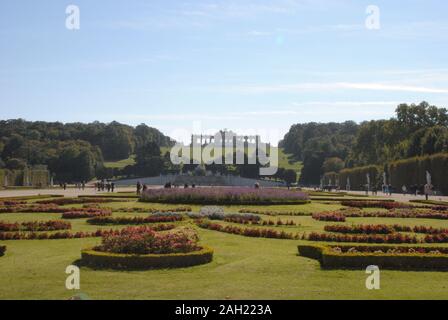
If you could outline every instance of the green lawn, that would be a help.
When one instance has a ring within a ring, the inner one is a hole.
[[[293,159],[292,155],[284,153],[283,148],[278,148],[279,162],[279,168],[291,169],[295,170],[299,176],[302,167],[302,163],[297,161]],[[114,168],[121,169],[129,165],[135,164],[135,155],[131,155],[128,159],[118,160],[120,161],[106,162],[104,163],[105,167],[110,168]],[[161,154],[164,155],[165,153],[170,151],[170,147],[161,147]]]
[[[140,271],[130,271],[95,270],[85,267],[81,268],[81,291],[93,299],[424,299],[448,299],[448,272],[415,272],[381,271],[381,290],[368,292],[365,288],[366,271],[321,270],[318,261],[297,256],[297,245],[306,241],[250,238],[207,230],[198,229],[202,243],[215,248],[214,260],[210,264],[183,269]],[[8,247],[6,255],[0,258],[0,275],[2,282],[0,289],[0,299],[67,299],[77,292],[65,290],[65,268],[80,258],[81,248],[99,243],[99,238],[83,239],[19,241],[4,241],[0,243]],[[373,218],[349,218],[346,224],[357,223],[375,223],[447,227],[448,222],[441,220]],[[280,216],[282,220],[294,220],[299,226],[279,228],[289,232],[301,232],[322,231],[327,222],[316,221],[307,216],[301,217]],[[339,209],[339,204],[314,203],[297,206],[272,206],[273,211],[296,210],[306,212]],[[24,221],[58,219],[60,214],[0,214],[0,221]],[[102,206],[115,208],[126,207],[148,207],[169,208],[173,205],[140,203],[134,201],[102,204]],[[94,230],[99,226],[90,226],[83,220],[72,220],[73,231]],[[113,216],[143,216],[146,214],[123,213],[115,212]],[[227,212],[234,212],[243,206],[225,207]],[[260,210],[268,209],[264,206],[254,208]],[[180,224],[192,224],[189,219]],[[262,217],[275,220],[280,217]],[[198,210],[200,206],[192,206],[193,210]]]
[[[123,169],[124,167],[135,164],[135,155],[131,155],[129,158],[117,161],[104,162],[104,166],[107,168]]]

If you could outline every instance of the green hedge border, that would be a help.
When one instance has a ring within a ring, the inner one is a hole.
[[[164,268],[180,268],[187,267],[209,263],[213,260],[214,249],[202,245],[202,249],[198,251],[188,253],[166,254],[131,255],[129,254],[117,254],[113,253],[96,251],[91,248],[84,249],[81,253],[81,261],[82,265],[98,268],[120,269],[131,270],[161,269]]]
[[[444,206],[448,206],[448,201],[429,200],[428,200],[414,199],[408,201],[412,203],[425,204],[430,205],[434,205],[439,206],[437,205]]]
[[[6,246],[0,246],[0,257],[4,255],[6,251]]]
[[[431,270],[448,271],[448,254],[421,254],[417,253],[399,254],[377,253],[339,253],[329,249],[333,247],[348,248],[358,248],[363,246],[357,245],[343,245],[345,246],[334,245],[330,246],[317,244],[317,245],[298,245],[299,255],[301,256],[317,260],[319,261],[323,269],[364,269],[371,265],[377,265],[380,269],[403,270]],[[399,246],[370,245],[364,247],[373,247],[381,250],[399,248]],[[436,250],[440,248],[435,247],[427,247]],[[415,246],[405,248],[416,248]]]

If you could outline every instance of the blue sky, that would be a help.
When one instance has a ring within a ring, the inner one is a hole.
[[[84,0],[61,1],[1,0],[0,8],[0,119],[19,118],[64,122],[117,121],[134,125],[146,123],[178,138],[192,131],[208,131],[222,128],[271,134],[270,140],[283,135],[293,123],[314,121],[319,122],[352,120],[359,121],[392,117],[397,103],[426,101],[439,106],[448,106],[448,25],[446,0],[367,1],[357,0],[230,0],[152,1],[134,0],[124,1]],[[66,8],[70,3],[80,7],[80,30],[72,31],[65,28]],[[376,5],[380,9],[381,29],[369,31],[365,26],[367,5]]]

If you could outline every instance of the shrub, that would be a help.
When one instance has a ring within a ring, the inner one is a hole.
[[[319,221],[327,221],[340,222],[344,222],[347,220],[346,219],[345,215],[340,213],[341,212],[323,212],[321,213],[314,213],[312,214],[312,218]]]
[[[119,202],[125,201],[127,200],[120,200],[109,198],[58,198],[54,199],[49,199],[37,201],[36,203],[41,204],[52,204],[60,206],[74,204],[98,203],[105,203],[116,202],[121,201]]]
[[[152,228],[145,226],[141,227],[130,227],[122,230],[118,233],[112,234],[108,234],[103,237],[101,245],[94,248],[95,251],[126,254],[135,254],[139,255],[146,254],[158,254],[181,253],[186,253],[202,249],[198,245],[199,238],[193,230],[189,229],[185,229],[174,232],[161,234],[155,232]]]
[[[298,245],[299,255],[318,260],[323,268],[334,269],[363,269],[370,265],[376,265],[381,269],[410,270],[422,270],[426,269],[439,270],[448,270],[448,248],[422,247],[409,247],[387,246],[338,246],[316,245]]]
[[[354,200],[348,201],[344,200],[340,202],[344,206],[359,208],[375,208],[392,209],[403,208],[407,209],[409,208],[413,208],[413,206],[401,203],[388,201],[362,201],[358,200],[352,201]]]
[[[62,218],[65,219],[80,219],[84,218],[103,217],[107,217],[112,215],[112,211],[108,209],[91,208],[89,209],[81,210],[77,210],[65,212],[62,214]]]
[[[441,233],[437,234],[430,234],[425,236],[424,241],[424,242],[429,243],[448,243],[448,233]]]
[[[353,225],[349,226],[341,225],[325,225],[324,230],[328,232],[332,232],[348,234],[390,234],[396,231],[393,226],[383,225]],[[408,230],[411,231],[411,228]]]
[[[145,217],[115,217],[117,218],[109,217],[103,217],[105,216],[95,217],[88,220],[87,219],[87,223],[95,225],[135,225],[153,223],[164,223],[180,221],[183,219],[181,215],[178,214],[174,215],[153,216]]]
[[[65,239],[83,238],[100,237],[112,234],[119,234],[121,230],[109,230],[99,229],[93,232],[78,232],[74,233],[66,231],[60,232],[51,233],[43,232],[35,233],[37,232],[0,232],[0,241],[13,240],[42,240]],[[162,224],[151,227],[152,230],[157,231],[164,231],[173,229],[176,227],[173,225],[166,224]]]
[[[413,228],[413,232],[417,233],[430,234],[435,234],[448,233],[448,229],[444,228],[436,228],[424,226],[416,226]]]
[[[18,223],[10,223],[0,222],[0,232],[23,231],[47,231],[66,230],[71,229],[71,224],[67,222],[55,220],[56,221],[38,221]]]
[[[259,210],[248,208],[244,208],[239,210],[239,213],[249,213],[265,215],[272,216],[282,215],[287,216],[311,216],[311,213],[302,212],[298,211],[285,211],[265,210]]]
[[[278,239],[298,239],[299,237],[296,233],[296,235],[282,231],[278,231],[270,229],[258,228],[242,228],[235,226],[227,225],[223,225],[206,221],[197,221],[196,224],[200,227],[206,229],[227,233],[245,236],[250,237],[273,238]]]
[[[243,224],[248,225],[246,224],[269,226],[295,226],[296,224],[294,221],[290,220],[283,221],[279,219],[276,221],[269,220],[265,220],[261,221],[261,219],[259,216],[255,216],[257,219],[252,218],[251,216],[247,217],[235,215],[230,215],[225,218],[224,221],[232,223]]]
[[[140,201],[147,202],[176,203],[207,204],[218,204],[222,205],[233,204],[295,204],[308,203],[308,195],[302,192],[294,190],[279,189],[273,188],[265,188],[259,189],[244,187],[234,187],[230,188],[222,187],[215,187],[213,188],[199,188],[177,189],[148,189],[142,196]]]
[[[360,235],[336,234],[312,232],[308,237],[308,241],[315,241],[338,242],[342,242],[365,243],[418,243],[418,239],[414,236],[399,234],[401,233],[396,233],[385,235],[378,235],[374,234]]]
[[[115,210],[118,212],[125,212],[132,213],[136,212],[145,213],[161,213],[182,212],[190,212],[192,211],[191,207],[188,207],[185,206],[181,207],[176,207],[164,209],[152,208],[143,208],[139,207],[129,208],[119,208]]]
[[[81,262],[86,265],[98,268],[104,268],[132,270],[140,270],[158,268],[178,268],[187,267],[204,264],[211,262],[213,258],[213,249],[203,246],[202,249],[187,253],[163,254],[134,255],[122,254],[118,254],[106,252],[101,252],[90,249],[83,250],[81,254],[82,257]]]
[[[441,212],[429,210],[409,209],[396,209],[384,212],[383,211],[377,212],[348,211],[346,210],[342,211],[338,211],[347,217],[353,218],[360,217],[370,217],[393,218],[414,218],[435,219],[439,219],[444,220],[448,219],[448,214]]]

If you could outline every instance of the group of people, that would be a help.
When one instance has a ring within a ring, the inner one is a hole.
[[[402,194],[404,195],[409,194],[417,196],[419,194],[425,195],[426,200],[428,200],[429,195],[433,195],[434,186],[431,184],[426,183],[428,184],[423,185],[419,185],[415,184],[413,185],[408,189],[406,185],[402,185]]]
[[[83,181],[81,182],[79,182],[75,183],[75,187],[79,190],[85,190],[86,183]],[[62,182],[58,185],[64,190],[66,190],[68,185],[66,182]]]
[[[137,192],[136,190],[137,195],[139,195],[143,192],[147,190],[147,188],[148,188],[146,184],[143,184],[139,181],[138,180],[136,187]]]
[[[104,180],[97,181],[95,184],[95,188],[98,192],[102,191],[113,192],[115,191],[115,184],[114,182],[106,181],[103,179]]]

